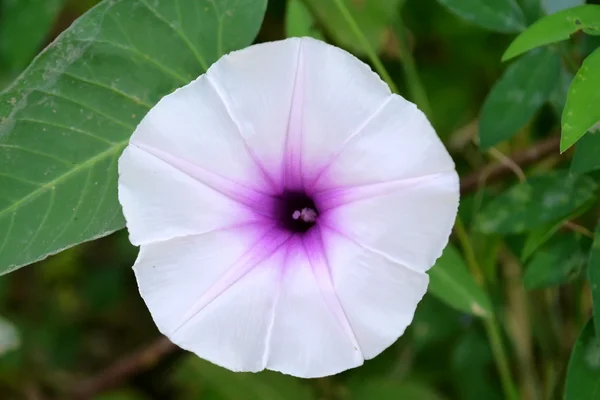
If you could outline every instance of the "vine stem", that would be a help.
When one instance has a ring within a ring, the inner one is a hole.
[[[397,93],[398,91],[397,87],[374,50],[363,33],[352,15],[342,0],[333,0],[340,13],[355,35],[360,44],[372,63],[375,69],[387,84],[392,92]]]
[[[483,318],[484,325],[500,377],[505,397],[510,400],[518,400],[519,396],[514,382],[511,373],[507,354],[502,340],[500,328],[495,314],[492,312],[490,316]],[[464,253],[466,262],[482,289],[487,292],[487,290],[482,271],[476,258],[474,250],[461,218],[457,217],[454,229],[457,238],[460,243]]]
[[[409,46],[404,24],[399,12],[393,23],[393,29],[396,35],[399,50],[406,82],[412,99],[423,113],[431,120],[433,116],[431,107],[425,90],[417,70],[414,58]]]

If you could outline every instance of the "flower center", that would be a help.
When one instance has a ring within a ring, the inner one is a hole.
[[[277,212],[281,227],[295,233],[302,233],[306,232],[317,223],[319,212],[314,202],[307,194],[303,192],[286,191],[278,196],[280,200],[279,204],[279,208]]]

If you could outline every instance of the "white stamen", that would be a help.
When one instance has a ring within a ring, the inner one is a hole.
[[[300,219],[304,222],[315,222],[317,217],[317,215],[316,211],[310,208],[303,208],[301,211],[297,210],[292,214],[292,218],[296,220]]]

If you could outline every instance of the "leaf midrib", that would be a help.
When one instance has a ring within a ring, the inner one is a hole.
[[[19,208],[22,205],[44,193],[49,189],[81,171],[89,167],[90,168],[95,164],[109,157],[122,150],[126,146],[129,141],[129,137],[123,141],[117,142],[106,150],[98,154],[84,162],[78,165],[69,171],[46,183],[40,186],[4,210],[0,211],[0,219],[8,213]]]

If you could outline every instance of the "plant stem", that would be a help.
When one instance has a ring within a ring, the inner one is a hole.
[[[511,374],[508,358],[502,339],[499,326],[494,312],[489,317],[483,318],[484,325],[500,377],[505,397],[510,400],[518,400],[519,396]],[[482,271],[477,261],[475,253],[472,245],[463,223],[458,216],[455,225],[455,233],[460,243],[464,253],[467,264],[476,279],[484,291],[487,291]]]
[[[397,93],[398,91],[396,86],[392,79],[383,65],[381,61],[363,33],[352,15],[345,5],[343,0],[333,0],[341,14],[348,24],[350,28],[354,33],[360,44],[372,63],[375,69],[382,78],[389,86],[392,92]]]
[[[398,15],[393,22],[393,29],[396,35],[405,77],[410,93],[411,98],[424,113],[431,119],[433,116],[429,101],[425,90],[419,77],[415,62],[412,54],[408,46],[407,39],[402,19],[400,15]]]

